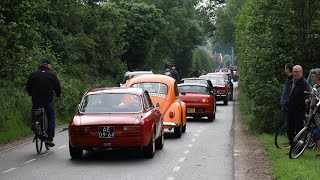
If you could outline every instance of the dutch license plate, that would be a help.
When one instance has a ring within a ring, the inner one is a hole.
[[[98,137],[101,138],[114,138],[115,136],[115,127],[113,126],[99,126],[98,129]]]
[[[187,108],[187,113],[195,113],[195,108]]]

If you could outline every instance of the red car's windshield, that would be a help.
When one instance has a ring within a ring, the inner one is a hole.
[[[121,113],[136,112],[140,112],[142,109],[142,105],[140,96],[134,94],[114,93],[102,93],[100,94],[94,94],[88,95],[83,98],[79,108],[79,111],[83,113]]]

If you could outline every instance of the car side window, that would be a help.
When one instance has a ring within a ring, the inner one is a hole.
[[[153,108],[153,104],[151,99],[147,91],[144,92],[145,107],[148,111],[149,110]]]
[[[178,89],[177,84],[178,83],[174,82],[174,88],[175,96],[179,96],[179,92]]]

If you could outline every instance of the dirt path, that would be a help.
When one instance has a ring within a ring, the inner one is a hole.
[[[235,180],[271,180],[272,178],[271,171],[271,167],[268,158],[266,150],[263,149],[257,137],[253,135],[248,132],[244,122],[241,118],[239,107],[238,94],[238,89],[236,92],[236,99],[234,108],[235,114],[235,120],[234,124],[235,130],[235,135],[234,142],[235,140],[234,149],[234,158],[235,176]]]

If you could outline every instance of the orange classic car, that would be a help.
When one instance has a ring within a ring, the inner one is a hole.
[[[182,133],[186,131],[186,106],[184,102],[179,98],[179,94],[177,84],[175,80],[171,76],[156,74],[151,75],[135,76],[126,83],[126,87],[133,87],[140,88],[144,89],[148,91],[155,106],[159,109],[163,116],[163,122],[164,128],[169,129],[169,130],[174,129],[174,133],[176,137],[181,137]]]

